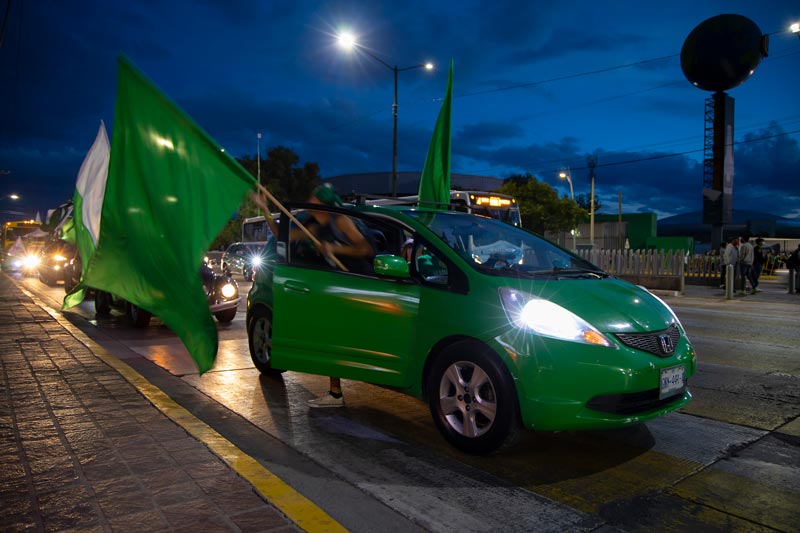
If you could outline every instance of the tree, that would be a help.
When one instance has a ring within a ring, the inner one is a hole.
[[[314,162],[307,162],[300,167],[300,157],[290,149],[280,146],[268,150],[266,159],[261,161],[261,182],[280,202],[293,201],[304,201],[309,197],[312,190],[320,181],[320,169],[318,164]],[[211,244],[213,250],[241,240],[242,222],[246,218],[263,214],[251,199],[247,196],[231,219]],[[237,159],[239,163],[254,177],[258,178],[258,156],[248,156]]]
[[[590,212],[591,195],[583,194],[579,194],[575,199],[576,203],[583,209],[587,212]],[[602,206],[601,201],[596,194],[594,198],[595,213],[597,213]]]
[[[523,227],[542,235],[547,231],[563,231],[575,228],[582,219],[586,216],[587,212],[570,199],[565,197],[559,198],[558,193],[553,187],[536,179],[533,175],[527,173],[523,175],[514,175],[505,180],[498,192],[512,195],[516,198],[520,211]]]

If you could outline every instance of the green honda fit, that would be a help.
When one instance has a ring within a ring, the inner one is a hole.
[[[294,222],[283,216],[268,268],[258,273],[247,301],[247,323],[250,351],[254,364],[262,373],[292,371],[340,377],[403,389],[427,401],[435,424],[448,442],[467,453],[488,454],[511,444],[521,429],[560,430],[620,427],[640,423],[682,407],[691,399],[686,383],[696,370],[696,355],[678,318],[665,303],[645,289],[611,276],[570,252],[534,234],[496,220],[464,213],[403,207],[348,206],[340,208],[303,205],[353,219],[368,235],[377,255],[368,271],[342,270],[319,255],[312,246],[288,238]]]

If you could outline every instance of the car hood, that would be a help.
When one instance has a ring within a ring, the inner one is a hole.
[[[529,285],[516,279],[512,283],[498,284],[526,292],[560,305],[588,322],[600,331],[612,333],[623,332],[648,332],[664,330],[672,323],[678,323],[678,319],[667,305],[647,290],[617,278],[610,277],[602,279],[588,279],[541,281],[533,281]]]

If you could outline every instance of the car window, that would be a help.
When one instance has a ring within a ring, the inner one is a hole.
[[[467,216],[452,212],[406,212],[426,225],[473,268],[482,272],[505,275],[512,271],[522,275],[549,275],[563,277],[567,271],[579,275],[586,272],[598,275],[605,275],[596,266],[536,235],[493,219],[474,216]]]
[[[338,212],[331,212],[331,220],[338,221],[321,226],[316,219],[298,214],[298,217],[319,240],[331,243],[350,244],[350,239],[342,228],[353,227],[361,234],[369,245],[371,252],[362,257],[336,256],[349,272],[365,275],[374,275],[373,264],[374,256],[380,254],[400,255],[403,239],[402,229],[385,221]],[[289,232],[291,239],[287,261],[291,265],[340,271],[340,269],[333,260],[322,255],[308,237],[300,230],[295,222],[291,221],[289,225]]]

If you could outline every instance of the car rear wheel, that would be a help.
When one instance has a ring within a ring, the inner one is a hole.
[[[111,311],[112,301],[112,295],[108,292],[97,290],[95,294],[95,306],[96,314],[103,316],[109,315]]]
[[[223,323],[229,323],[234,319],[237,312],[237,308],[236,307],[229,309],[215,313],[214,315],[218,322]]]
[[[263,374],[276,374],[284,371],[272,368],[271,351],[271,336],[272,320],[271,313],[266,309],[262,307],[258,307],[253,310],[248,327],[248,338],[251,357],[255,367]]]
[[[510,374],[500,358],[489,348],[474,341],[462,341],[447,347],[434,361],[427,378],[426,387],[430,410],[435,423],[446,440],[462,451],[475,454],[489,454],[510,446],[515,442],[521,430],[518,401],[515,387]]]
[[[128,317],[135,327],[140,328],[148,327],[152,317],[151,313],[129,302],[127,303],[127,313]]]

